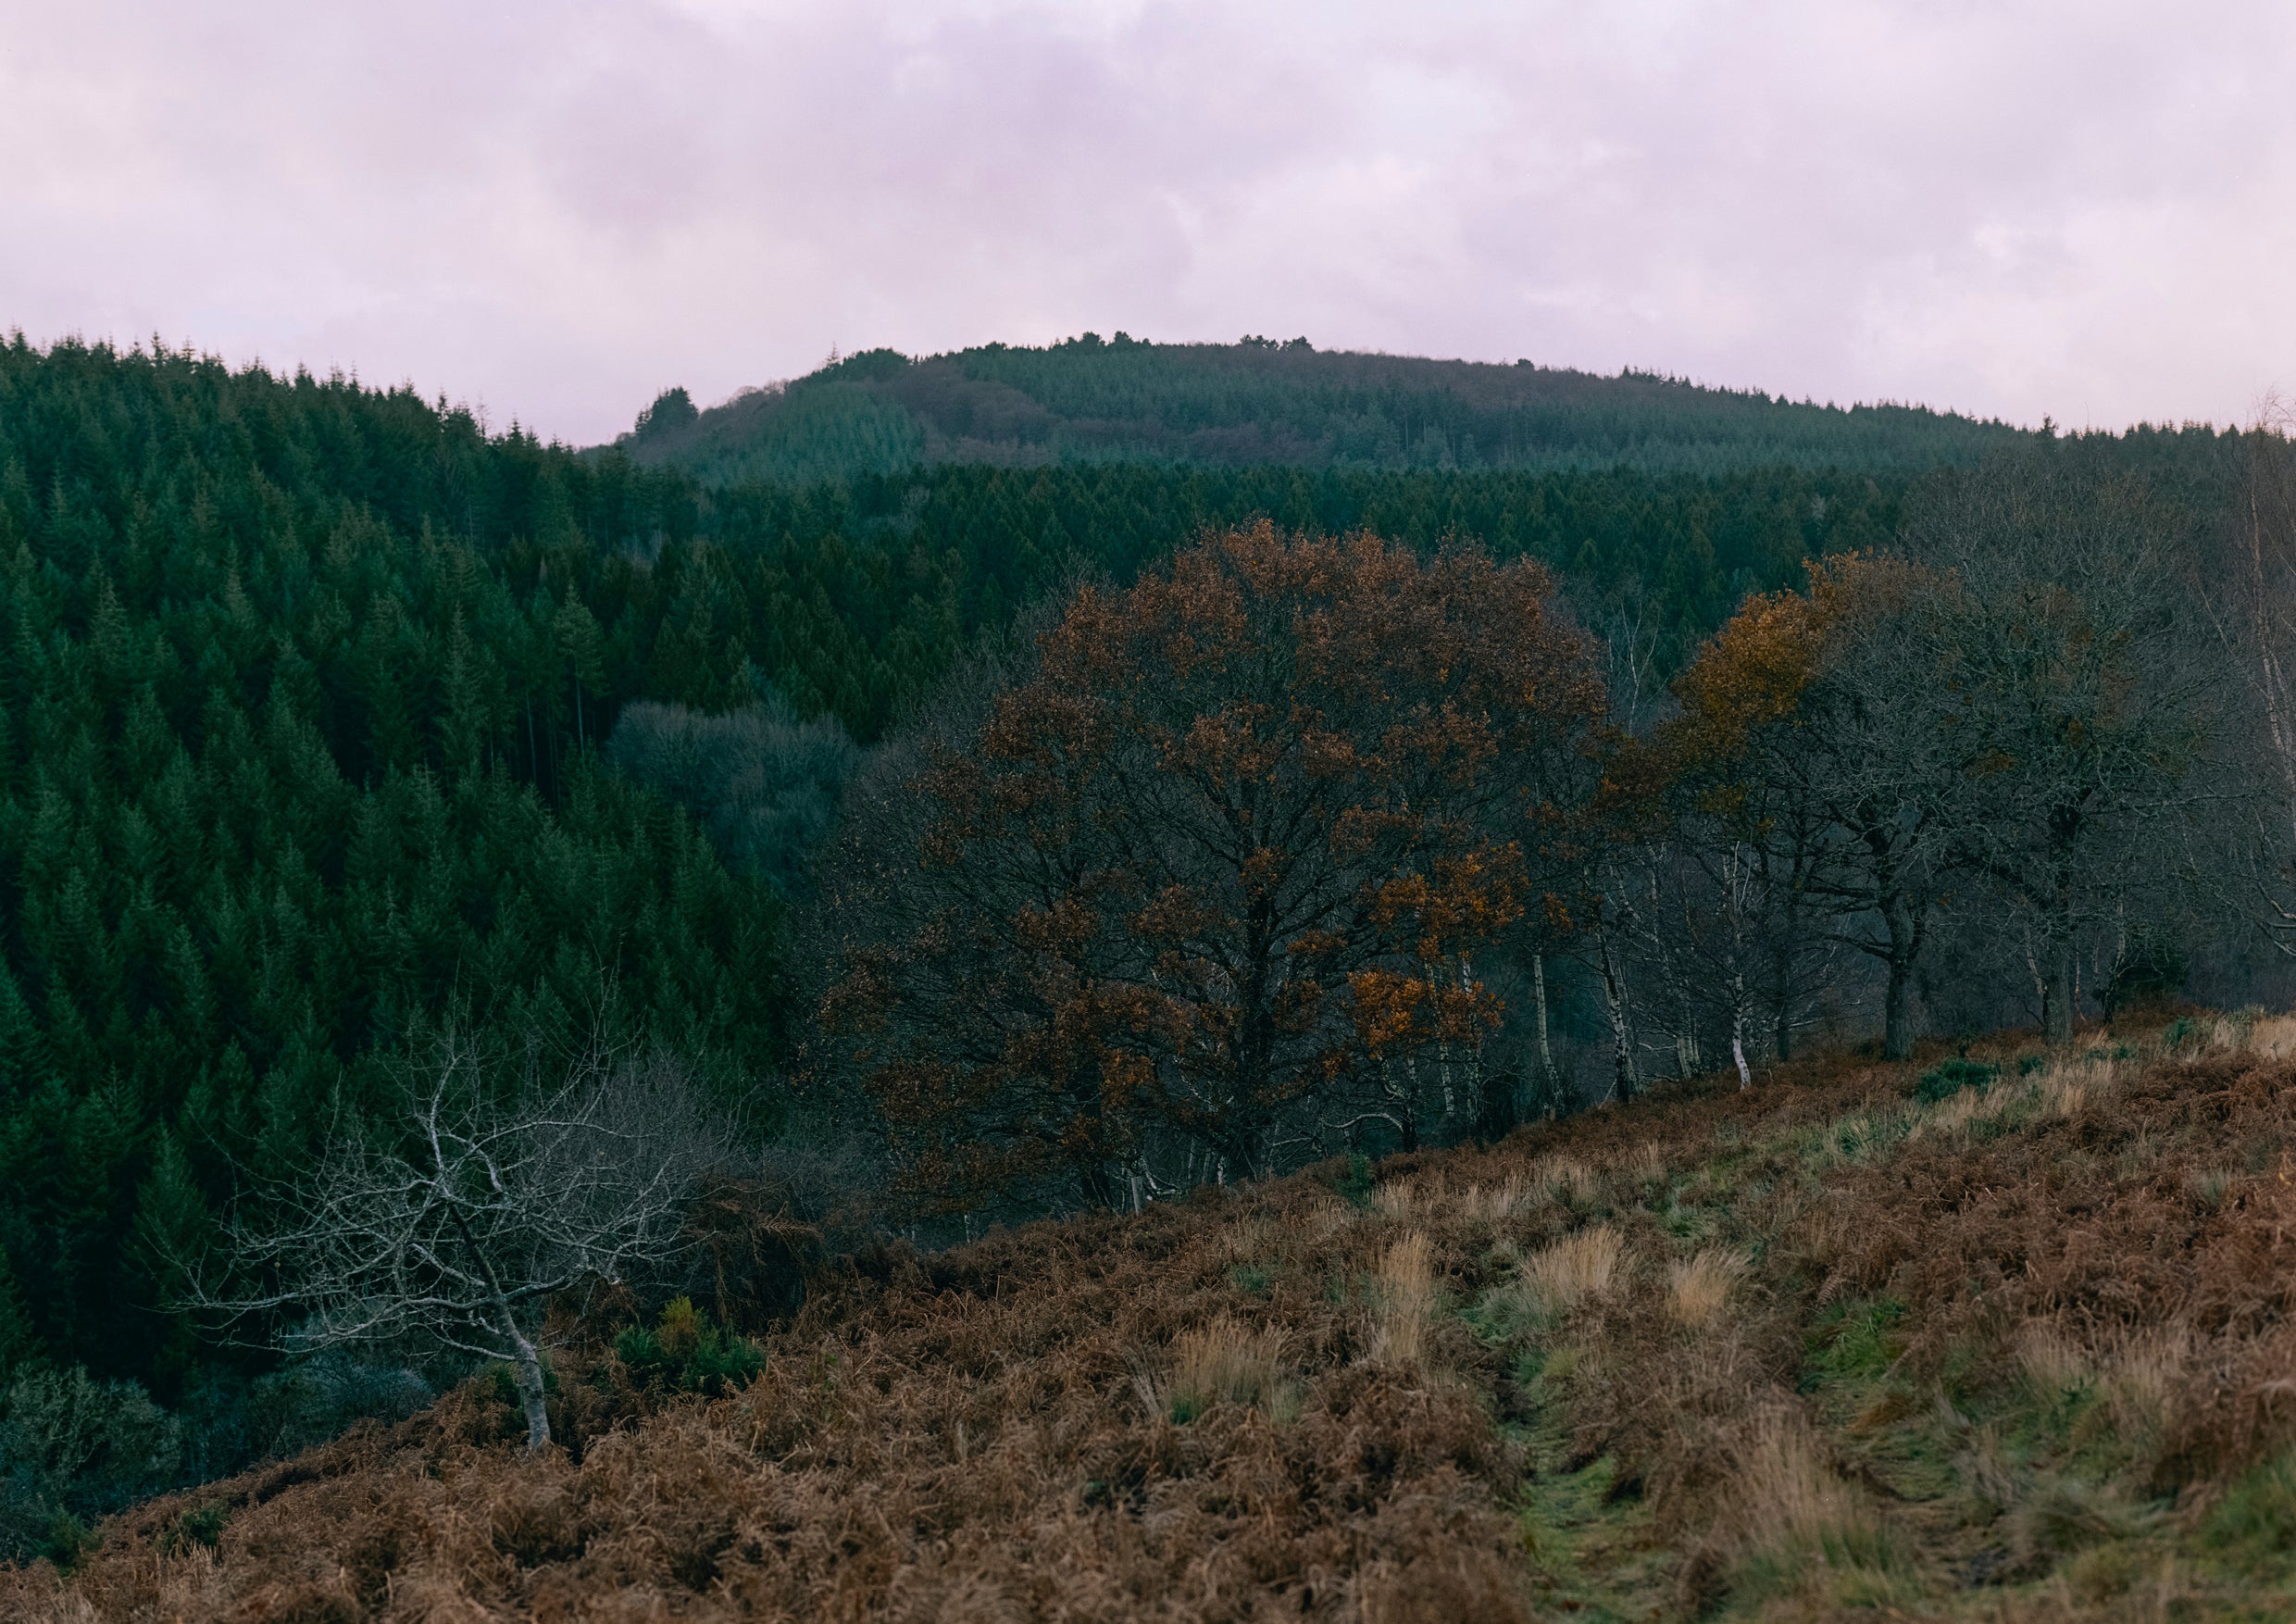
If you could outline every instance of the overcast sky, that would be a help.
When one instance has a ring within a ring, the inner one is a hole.
[[[2296,382],[2296,5],[2278,0],[1603,0],[1353,4],[1345,0],[954,0],[946,5],[742,0],[391,0],[386,4],[0,0],[0,330],[168,342],[443,393],[577,443],[608,437],[670,382],[706,401],[870,344],[918,352],[1120,330],[1160,340],[1308,335],[1317,345],[1666,372],[1819,399],[1908,399],[2026,421],[2248,420],[2263,390]]]

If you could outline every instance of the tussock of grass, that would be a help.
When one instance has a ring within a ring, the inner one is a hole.
[[[1407,1222],[1417,1217],[1429,1204],[1416,1180],[1399,1180],[1377,1185],[1372,1194],[1371,1205],[1375,1211],[1387,1218]]]
[[[2101,1389],[2119,1438],[2139,1457],[2149,1457],[2169,1433],[2194,1355],[2190,1332],[2182,1326],[2165,1326],[2126,1336],[2106,1360],[2101,1380]]]
[[[1226,1315],[1182,1333],[1173,1344],[1171,1373],[1160,1394],[1158,1405],[1177,1423],[1188,1423],[1221,1403],[1272,1409],[1279,1397],[1283,1372],[1281,1330],[1274,1326],[1249,1327]]]
[[[1885,1526],[1872,1505],[1832,1468],[1804,1419],[1791,1410],[1777,1407],[1759,1416],[1737,1455],[1731,1495],[1738,1505],[1740,1588],[1756,1596],[1800,1596],[1837,1605],[1871,1605],[1901,1597],[1914,1589],[1915,1565],[1901,1536]]]
[[[1459,1199],[1457,1210],[1460,1218],[1471,1223],[1504,1224],[1529,1206],[1539,1195],[1535,1182],[1529,1173],[1517,1170],[1492,1185],[1470,1184]]]
[[[1437,1302],[1431,1244],[1426,1233],[1414,1230],[1392,1243],[1380,1256],[1375,1285],[1375,1308],[1369,1356],[1379,1363],[1407,1368],[1419,1368],[1425,1356],[1429,1320]]]
[[[1523,1261],[1516,1283],[1523,1301],[1533,1312],[1553,1316],[1565,1314],[1610,1291],[1618,1276],[1625,1245],[1621,1233],[1609,1224],[1600,1224],[1570,1233]]]
[[[1553,1197],[1571,1206],[1583,1209],[1592,1205],[1598,1191],[1598,1182],[1594,1172],[1578,1157],[1562,1156],[1542,1158],[1531,1166],[1527,1175],[1533,1192],[1538,1195]]]
[[[1703,1329],[1714,1323],[1728,1308],[1732,1293],[1749,1270],[1749,1260],[1743,1254],[1728,1249],[1709,1247],[1669,1264],[1667,1305],[1677,1322],[1691,1330]]]
[[[2098,1372],[2085,1349],[2054,1323],[2036,1320],[2020,1327],[2015,1340],[2015,1357],[2023,1375],[2044,1403],[2053,1404],[2095,1386]]]

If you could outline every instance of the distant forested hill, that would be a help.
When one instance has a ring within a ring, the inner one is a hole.
[[[1206,527],[1267,514],[1293,528],[1380,530],[1426,547],[1455,535],[1554,563],[1591,615],[1629,618],[1653,649],[1680,649],[1750,590],[1791,580],[1806,554],[1887,539],[1903,479],[1769,468],[1719,476],[1073,465],[1020,468],[958,464],[809,483],[705,489],[685,473],[485,432],[469,415],[401,392],[230,368],[190,355],[31,344],[0,343],[0,1365],[31,1351],[176,1391],[204,1366],[192,1329],[168,1319],[152,1238],[198,1226],[244,1175],[293,1165],[338,1106],[374,1099],[406,1031],[462,1006],[479,1021],[558,1031],[580,1024],[609,986],[626,1024],[675,1043],[770,1124],[781,1109],[776,1050],[784,1028],[780,889],[795,859],[679,809],[678,784],[614,770],[603,747],[634,701],[705,717],[776,705],[873,741],[975,640],[1085,563],[1122,577]],[[777,813],[761,827],[804,831],[820,819]],[[765,785],[793,806],[822,787]]]
[[[1220,467],[1263,465],[1364,470],[1570,469],[1615,467],[1706,475],[1775,467],[1899,471],[1970,461],[2021,436],[2007,426],[1905,406],[1823,406],[1634,372],[1609,378],[1565,369],[1316,351],[1304,341],[1246,340],[1235,345],[1145,344],[1119,333],[1112,343],[1090,334],[1044,348],[988,346],[915,360],[885,348],[855,355],[786,385],[749,392],[698,414],[682,390],[665,395],[618,444],[642,464],[680,466],[708,484],[835,478],[955,461],[1011,465],[1123,460]]]
[[[144,1381],[171,1406],[208,1392],[237,1358],[168,1312],[162,1242],[200,1231],[240,1180],[297,1166],[330,1122],[375,1102],[409,1032],[455,1011],[508,1032],[580,1030],[608,999],[621,1029],[671,1043],[768,1133],[791,1120],[780,1074],[790,1020],[783,897],[835,803],[838,754],[883,737],[968,647],[1084,566],[1124,578],[1205,528],[1268,516],[1292,529],[1373,529],[1424,548],[1454,537],[1550,562],[1582,617],[1627,635],[1662,675],[1752,591],[1792,582],[1809,555],[1887,543],[1919,459],[1969,456],[2004,431],[1921,413],[1833,414],[1663,384],[1521,372],[1562,399],[1672,402],[1684,423],[1811,425],[1803,440],[1716,437],[1717,467],[1491,468],[1506,431],[1473,428],[1464,383],[1452,418],[1408,415],[1410,364],[1281,350],[1205,353],[1203,388],[1155,369],[1168,351],[1054,352],[982,351],[943,365],[861,356],[824,382],[894,423],[969,423],[970,444],[1036,449],[1037,466],[921,459],[942,429],[912,428],[907,465],[829,478],[713,485],[658,454],[673,436],[693,446],[730,417],[666,423],[632,456],[554,447],[406,392],[230,368],[193,355],[0,341],[0,1374],[30,1356]],[[1232,400],[1292,400],[1300,443],[1336,446],[1352,401],[1378,401],[1404,447],[1452,433],[1455,468],[1354,466],[1337,450],[1292,466],[1249,466]],[[2192,431],[2099,440],[2086,448],[2204,501],[2239,464],[2231,440]],[[697,739],[750,749],[739,808],[698,802],[672,748]],[[1088,420],[1230,445],[1217,466],[1180,466],[1129,431],[1062,440]],[[1631,445],[1658,418],[1556,409],[1587,446]],[[909,418],[902,392],[979,377],[1007,393]],[[1289,370],[1326,364],[1371,382],[1285,394]],[[1044,401],[1035,441],[988,413],[990,400]],[[1515,372],[1453,369],[1491,381],[1491,423],[1507,421]],[[1821,456],[1829,433],[1880,448],[1866,457]],[[618,724],[643,701],[644,738],[616,743]],[[1109,455],[1053,461],[1071,443]],[[1137,363],[1143,401],[1117,387]]]

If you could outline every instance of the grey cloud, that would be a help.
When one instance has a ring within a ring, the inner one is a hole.
[[[1306,331],[1321,344],[1653,368],[1823,398],[1914,398],[2032,421],[2239,417],[2266,383],[2296,381],[2296,322],[2279,297],[2296,219],[2296,16],[2278,4],[1896,4],[1882,0],[1606,0],[1603,5],[1209,3],[740,4],[728,0],[356,6],[118,2],[0,13],[0,325],[174,340],[449,392],[575,441],[607,436],[668,381],[708,396],[814,366],[832,344],[926,349],[1117,328],[1165,338]]]

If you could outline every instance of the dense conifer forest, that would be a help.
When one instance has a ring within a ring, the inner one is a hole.
[[[684,389],[666,392],[618,443],[641,463],[684,466],[708,483],[849,476],[953,461],[1014,465],[1087,461],[1400,470],[1614,468],[1713,474],[1777,468],[1912,470],[1973,460],[2022,437],[2007,426],[1912,406],[1816,405],[1630,371],[1613,378],[1518,363],[1512,366],[1316,350],[1307,341],[1247,338],[1235,345],[1147,344],[1119,332],[1110,342],[1090,333],[1042,348],[994,344],[917,359],[880,348],[833,360],[810,375],[699,412]]]
[[[672,1052],[751,1154],[848,1131],[853,1109],[806,1042],[825,961],[815,858],[892,762],[945,745],[983,666],[1023,659],[1049,603],[1086,581],[1105,604],[1206,533],[1384,537],[1401,558],[1484,555],[1583,645],[1615,718],[1631,725],[1749,599],[1792,598],[1807,561],[1894,545],[1925,470],[2033,446],[2034,436],[1908,408],[1834,411],[1666,381],[1316,354],[1301,344],[1191,348],[1091,341],[911,362],[877,351],[709,414],[666,394],[621,447],[580,453],[406,391],[231,368],[193,354],[25,342],[0,345],[0,1374],[68,1371],[117,1409],[156,1401],[173,1445],[74,1479],[66,1511],[91,1517],[168,1483],[221,1471],[391,1401],[350,1373],[317,1398],[271,1347],[241,1347],[187,1307],[182,1262],[222,1242],[226,1216],[392,1115],[414,1057],[446,1032]],[[2192,430],[2038,443],[2065,468],[2139,478],[2180,535],[2221,528],[2251,454],[2240,437]],[[1595,1036],[1613,950],[1563,927],[1516,955],[1557,1012]],[[1573,899],[1618,884],[1599,842],[1580,843]],[[1506,1128],[1529,1093],[1494,1115],[1447,1106],[1442,1132]],[[1666,1039],[1687,1073],[1712,1011],[1682,1013]],[[13,1549],[39,1548],[42,1528],[0,1527]],[[2126,924],[2103,974],[2129,973]]]

